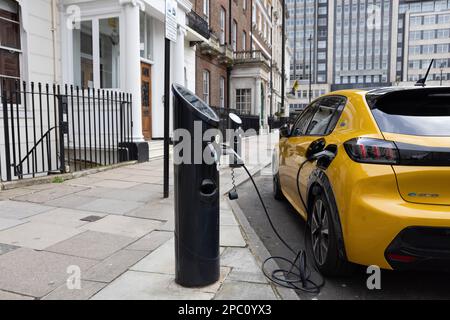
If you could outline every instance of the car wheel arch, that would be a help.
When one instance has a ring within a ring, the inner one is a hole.
[[[339,254],[341,258],[347,260],[344,237],[342,229],[341,221],[334,194],[331,184],[325,172],[321,169],[317,168],[311,174],[308,181],[307,194],[308,217],[309,217],[314,200],[317,195],[323,193],[332,209],[333,226],[338,238]]]

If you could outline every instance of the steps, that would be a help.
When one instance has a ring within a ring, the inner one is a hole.
[[[164,141],[160,140],[153,140],[155,141],[150,141],[148,142],[149,146],[149,160],[155,160],[162,159],[164,156]],[[172,146],[171,148],[171,153],[172,151]]]

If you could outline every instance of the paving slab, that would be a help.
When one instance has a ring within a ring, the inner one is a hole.
[[[251,283],[226,280],[219,291],[214,298],[216,300],[245,300],[258,301],[277,300],[277,297],[274,292],[270,285],[266,284]]]
[[[161,168],[158,170],[152,169],[154,170],[143,168],[136,168],[136,166],[128,166],[130,167],[126,167],[117,169],[117,172],[121,174],[132,175],[150,176],[163,178],[163,170],[161,170]]]
[[[29,194],[21,196],[15,197],[14,200],[18,201],[38,203],[42,204],[47,202],[67,196],[82,191],[86,189],[85,187],[72,186],[66,185],[53,185],[52,189],[47,189]]]
[[[93,186],[100,187],[110,188],[115,189],[128,189],[135,186],[139,185],[139,183],[134,182],[130,182],[119,180],[103,180],[93,184]]]
[[[239,226],[238,222],[236,220],[232,211],[222,210],[221,209],[220,216],[220,225],[223,226]]]
[[[67,271],[69,266],[77,266],[83,271],[93,266],[96,261],[63,255],[42,251],[38,252],[30,249],[22,248],[0,256],[0,271],[0,290],[2,290],[24,295],[40,298],[54,290],[67,280],[70,275]]]
[[[29,203],[14,201],[7,200],[5,201],[0,201],[0,218],[21,219],[25,218],[54,209],[50,207],[37,204]]]
[[[132,244],[125,249],[131,250],[151,252],[155,250],[168,241],[174,237],[174,234],[171,232],[157,231],[153,231],[153,232]]]
[[[49,224],[63,226],[63,227],[78,228],[89,223],[86,221],[81,221],[81,220],[91,215],[93,213],[87,211],[75,210],[64,208],[56,208],[56,209],[31,217],[25,220],[32,222]]]
[[[26,221],[14,219],[10,219],[0,218],[0,231],[1,231],[12,228],[13,227],[26,223]]]
[[[47,251],[90,259],[103,260],[132,243],[136,241],[136,239],[122,236],[104,233],[90,231],[86,231],[72,238],[47,248]]]
[[[0,191],[0,200],[7,200],[12,199],[15,197],[21,196],[35,192],[32,190],[24,188],[16,188],[18,189],[4,190]]]
[[[95,201],[96,199],[94,198],[77,195],[71,195],[56,199],[45,203],[45,205],[55,207],[74,209],[84,205],[88,205],[90,203]]]
[[[32,297],[25,296],[12,293],[0,290],[0,301],[4,301],[21,300],[34,300],[34,298]]]
[[[202,289],[188,289],[180,287],[174,283],[174,276],[162,274],[128,271],[93,297],[93,300],[209,300],[213,298],[214,294],[207,292],[203,292]]]
[[[223,225],[221,226],[220,227],[220,245],[224,247],[246,247],[246,243],[243,237],[239,226],[231,226]]]
[[[91,176],[91,177],[95,179],[95,178],[105,180],[122,180],[122,179],[127,177],[127,174],[118,172],[117,170],[108,170],[108,171],[97,173]]]
[[[163,221],[168,221],[174,218],[174,209],[173,205],[169,205],[158,203],[150,203],[143,206],[125,215],[132,217],[136,217],[144,219],[158,220]]]
[[[15,250],[19,249],[20,247],[4,244],[0,243],[0,255],[2,255]]]
[[[97,282],[109,283],[128,270],[131,266],[135,264],[147,255],[149,253],[143,251],[121,250],[100,263],[96,265],[83,274],[82,277],[83,279]]]
[[[132,211],[138,208],[142,203],[137,202],[117,200],[111,199],[97,199],[88,203],[80,205],[77,209],[95,212],[105,213],[108,214],[123,215]]]
[[[153,194],[154,192],[161,191],[155,188],[151,188],[147,191],[139,191],[127,189],[122,190],[116,189],[99,187],[95,187],[85,191],[78,193],[78,195],[97,198],[102,198],[120,200],[128,201],[143,202],[145,203],[153,199],[154,195]]]
[[[48,247],[72,237],[82,232],[80,229],[64,227],[60,226],[41,223],[29,222],[28,223],[6,230],[0,232],[0,243],[29,248],[37,250],[43,250]]]
[[[80,186],[88,186],[90,187],[94,185],[94,184],[104,180],[104,179],[99,178],[95,178],[92,176],[85,176],[87,177],[82,177],[65,181],[63,184],[65,185]]]
[[[174,232],[175,228],[175,219],[173,216],[170,220],[165,223],[164,223],[159,227],[156,229],[159,231]]]
[[[144,272],[148,272],[175,275],[175,240],[171,239],[142,260],[131,268],[129,270]]]
[[[163,177],[159,176],[141,175],[140,176],[139,171],[136,171],[135,174],[131,174],[121,180],[135,183],[154,184],[158,184],[162,181]]]
[[[243,248],[226,248],[224,252],[221,257],[221,264],[224,266],[232,267],[233,271],[238,270],[238,271],[256,273],[261,273],[261,270],[250,250]]]
[[[120,235],[133,238],[140,238],[148,234],[153,231],[161,225],[161,222],[128,217],[110,215],[96,222],[88,224],[80,228],[83,230],[87,230]]]
[[[70,301],[83,300],[88,300],[107,285],[105,283],[101,283],[89,281],[81,280],[81,289],[69,289],[65,283],[53,291],[49,294],[42,298],[42,300],[66,300]]]

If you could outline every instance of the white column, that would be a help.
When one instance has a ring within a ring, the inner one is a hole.
[[[133,129],[132,133],[134,142],[143,142],[144,140],[142,129],[142,117],[141,94],[141,81],[140,58],[140,9],[144,10],[144,5],[142,1],[136,0],[120,0],[120,3],[124,6],[125,30],[126,36],[124,40],[125,44],[123,48],[125,49],[126,65],[122,68],[125,75],[125,88],[126,92],[131,93],[133,98],[132,100],[133,106]]]
[[[261,87],[261,78],[259,77],[257,77],[255,83],[255,98],[254,109],[255,107],[254,114],[257,115],[261,115],[261,92],[262,94]]]
[[[177,34],[178,34],[177,42],[174,46],[174,58],[173,56],[174,61],[173,78],[174,83],[181,84],[179,85],[184,85],[184,80],[185,58],[185,37],[186,31],[185,26],[179,25]]]

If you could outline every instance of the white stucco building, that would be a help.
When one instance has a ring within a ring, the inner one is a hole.
[[[163,138],[164,65],[165,15],[165,0],[0,0],[0,18],[7,23],[8,31],[2,32],[0,47],[0,78],[10,81],[15,80],[74,85],[87,88],[114,89],[131,93],[133,97],[133,137],[136,142],[153,139]],[[195,47],[190,47],[190,41],[196,41],[199,36],[186,26],[186,15],[193,9],[189,0],[177,0],[178,41],[172,44],[171,56],[172,68],[171,81],[187,85],[190,89],[195,90]]]

